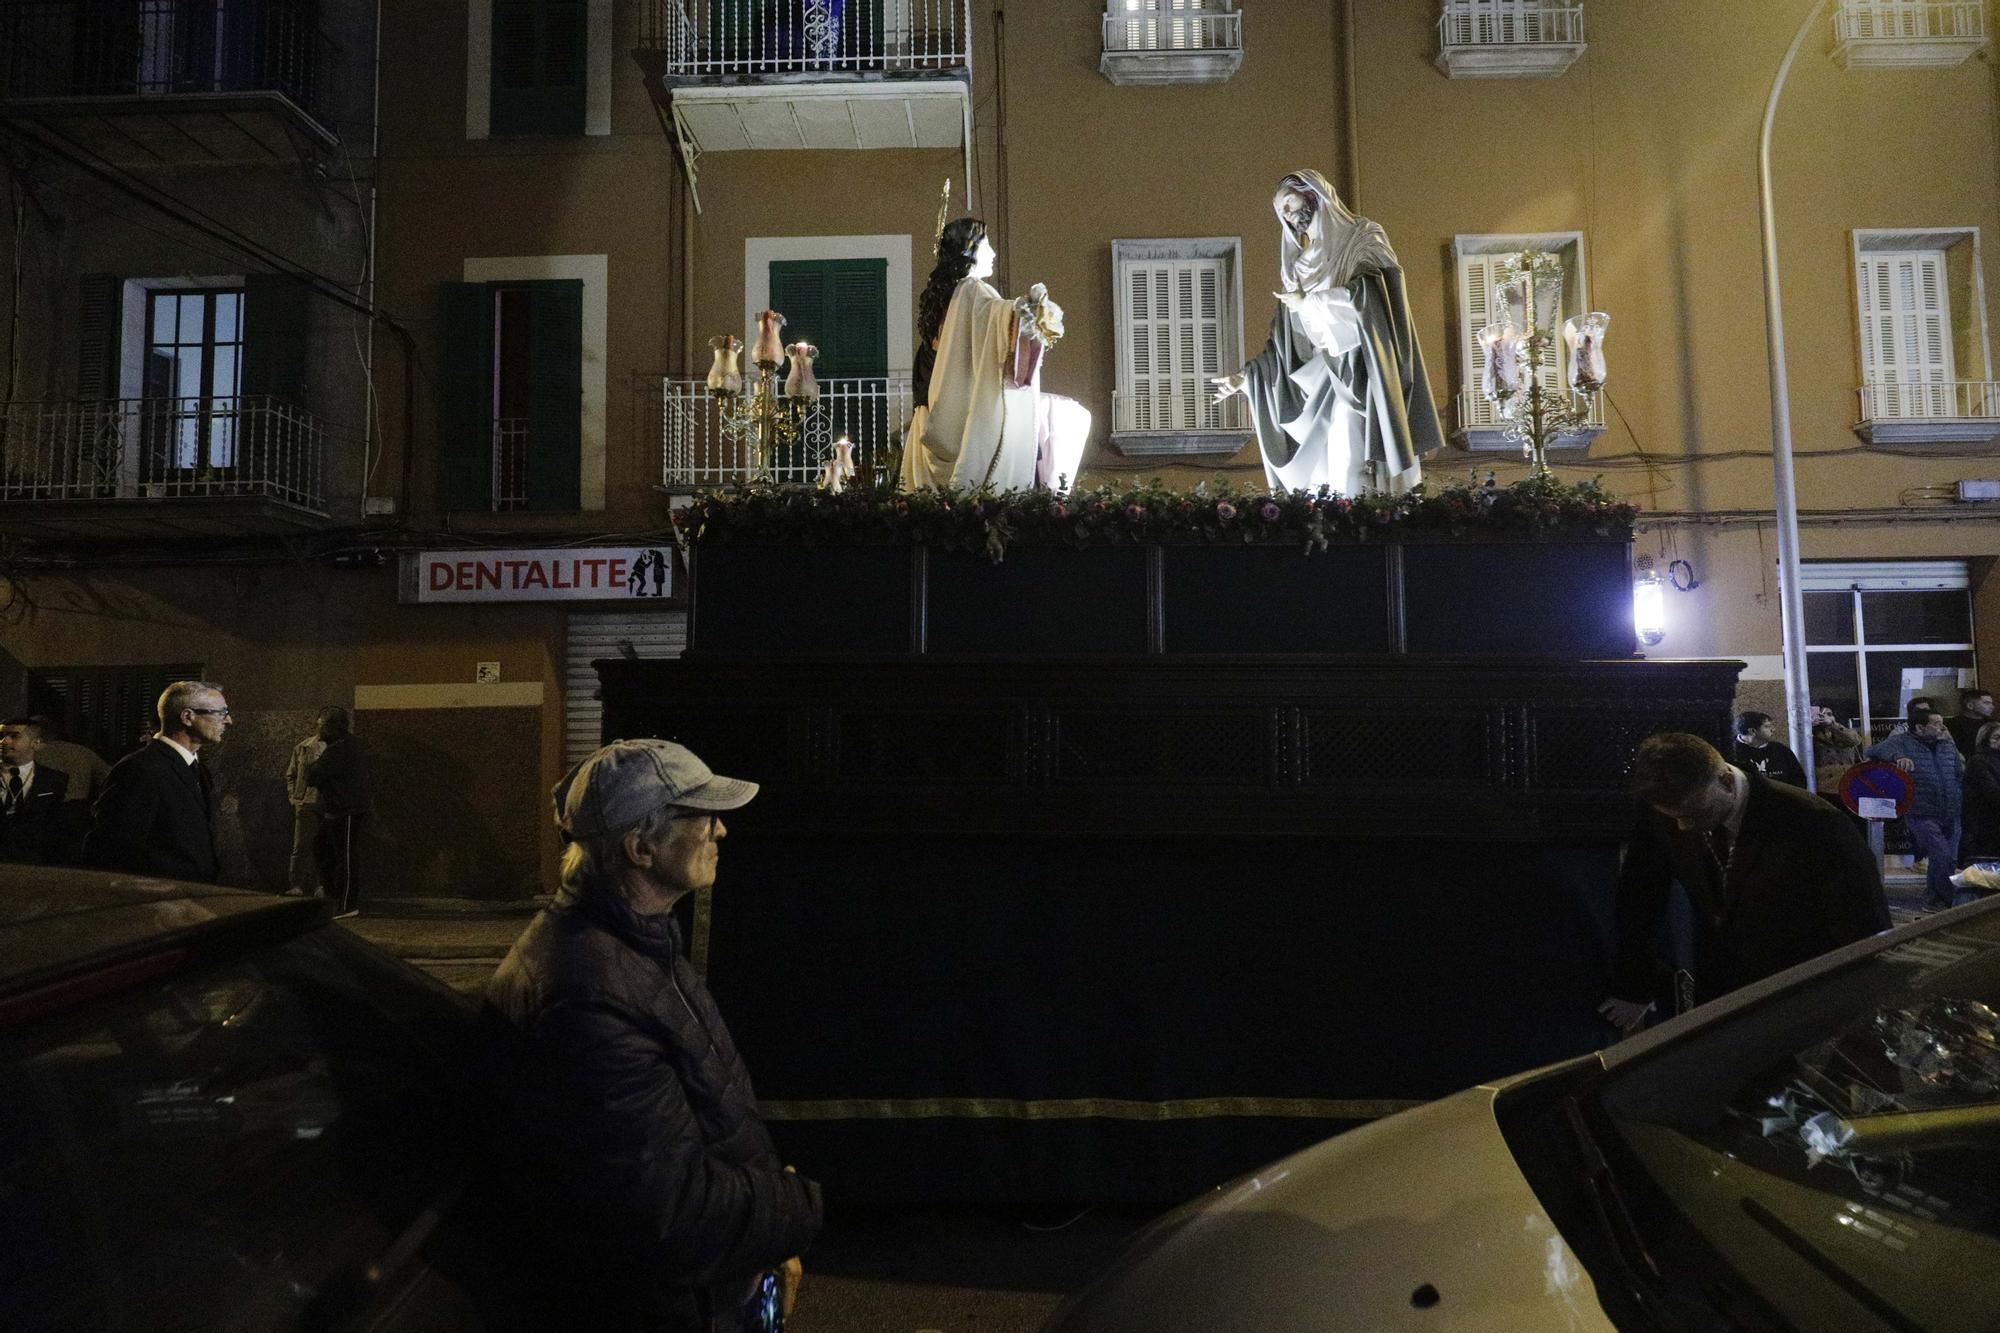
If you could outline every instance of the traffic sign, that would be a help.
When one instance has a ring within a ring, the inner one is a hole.
[[[1914,795],[1914,783],[1909,775],[1889,762],[1866,761],[1849,768],[1840,780],[1839,791],[1840,799],[1849,812],[1866,819],[1884,820],[1902,817],[1910,808]]]

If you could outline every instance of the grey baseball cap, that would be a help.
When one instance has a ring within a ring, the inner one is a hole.
[[[600,749],[571,769],[552,790],[557,824],[573,838],[590,838],[628,828],[668,805],[708,811],[734,810],[748,803],[760,790],[757,783],[717,775],[688,749],[676,743],[655,739],[620,740]]]

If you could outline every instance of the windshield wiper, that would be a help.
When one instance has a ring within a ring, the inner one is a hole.
[[[1885,1298],[1833,1260],[1803,1235],[1792,1228],[1755,1200],[1743,1197],[1739,1202],[1743,1212],[1801,1258],[1887,1325],[1903,1333],[1925,1333],[1923,1326],[1911,1320]]]

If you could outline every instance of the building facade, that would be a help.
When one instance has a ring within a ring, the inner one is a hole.
[[[363,857],[382,895],[517,898],[546,885],[556,856],[545,793],[596,734],[590,659],[678,652],[685,624],[665,563],[596,597],[470,569],[468,601],[426,601],[428,570],[586,549],[661,551],[672,497],[739,478],[749,463],[705,389],[712,337],[749,338],[766,308],[817,351],[823,403],[775,462],[803,480],[838,433],[873,457],[898,443],[941,183],[992,228],[1004,293],[1043,281],[1068,314],[1043,382],[1094,413],[1082,484],[1263,482],[1246,424],[1204,387],[1263,346],[1279,264],[1272,191],[1288,170],[1318,167],[1397,248],[1432,389],[1452,439],[1429,476],[1524,475],[1475,389],[1496,257],[1527,247],[1561,256],[1571,310],[1612,314],[1602,417],[1554,454],[1559,476],[1595,477],[1644,508],[1637,550],[1670,579],[1660,656],[1743,658],[1740,704],[1777,712],[1782,690],[1756,148],[1770,82],[1807,5],[1530,0],[995,4],[948,0],[476,0],[445,4],[21,0],[0,8],[11,41],[0,119],[13,184],[3,267],[12,305],[0,517],[0,699],[63,712],[97,745],[122,750],[162,682],[194,669],[228,687],[237,724],[216,758],[231,879],[280,885],[288,843],[283,760],[319,705],[352,704],[378,761],[378,809]],[[2000,117],[1984,2],[1834,0],[1789,77],[1772,144],[1815,703],[1880,730],[1911,695],[1973,682],[2000,610],[1997,513],[1959,488],[2000,474],[1986,251],[2000,220]]]

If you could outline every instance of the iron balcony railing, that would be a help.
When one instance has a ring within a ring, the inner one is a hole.
[[[793,409],[800,428],[795,440],[778,448],[770,476],[778,482],[809,483],[816,481],[836,439],[844,437],[853,443],[856,466],[876,469],[890,464],[900,446],[912,409],[911,378],[907,374],[881,377],[832,377],[819,379],[820,398],[814,405]],[[725,486],[752,479],[756,471],[755,447],[749,439],[726,428],[721,406],[701,379],[662,378],[659,382],[663,448],[662,486],[678,491]]]
[[[1498,407],[1482,393],[1475,391],[1462,391],[1454,397],[1456,419],[1459,429],[1497,431],[1505,429],[1507,423],[1500,415]],[[1593,393],[1586,401],[1586,418],[1585,429],[1600,430],[1604,427],[1604,413],[1602,395]]]
[[[493,423],[491,478],[492,510],[502,512],[525,510],[528,506],[527,465],[531,435],[531,424],[528,418],[498,418]]]
[[[263,497],[325,514],[322,492],[324,432],[313,416],[287,401],[266,395],[210,399],[39,400],[14,402],[0,409],[0,502],[60,500],[146,500],[199,497]]]
[[[1984,39],[1985,31],[1984,0],[1843,0],[1835,19],[1836,36],[1841,42]]]
[[[1242,50],[1242,15],[1221,4],[1197,5],[1174,4],[1174,0],[1111,0],[1103,21],[1103,49],[1107,52],[1185,52]]]
[[[649,0],[642,8],[641,47],[663,53],[667,79],[695,80],[745,76],[942,72],[970,67],[971,0],[747,0]]]
[[[317,26],[311,0],[229,0],[228,4],[190,3],[186,0],[13,0],[0,6],[0,100],[270,92],[282,94],[307,114],[317,114],[321,67],[330,45]]]
[[[2000,381],[1945,381],[1917,382],[1871,381],[1858,388],[1860,420],[1864,422],[1934,419],[2000,419]]]
[[[1446,0],[1439,22],[1439,41],[1444,48],[1558,44],[1563,46],[1584,42],[1583,5],[1579,0]]]
[[[1212,401],[1212,389],[1205,383],[1163,384],[1147,390],[1113,392],[1113,432],[1117,434],[1227,432],[1242,432],[1251,429],[1247,399],[1235,394],[1219,403]]]

